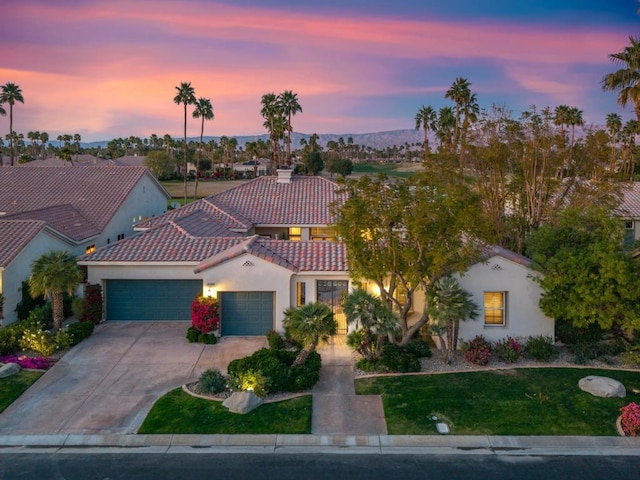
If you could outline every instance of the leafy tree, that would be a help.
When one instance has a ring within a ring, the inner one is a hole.
[[[196,164],[196,171],[194,193],[194,201],[197,200],[197,193],[200,164],[203,148],[203,136],[205,120],[212,120],[214,117],[213,107],[210,100],[201,96],[195,103],[195,108],[192,114],[193,118],[202,118],[201,125],[200,142]]]
[[[43,295],[46,297],[51,297],[53,309],[53,314],[54,328],[59,331],[62,327],[62,322],[64,318],[63,301],[64,291],[71,295],[74,289],[82,280],[82,274],[77,266],[75,257],[68,252],[64,251],[53,251],[35,259],[31,267],[32,272],[29,281],[29,288],[32,295],[35,296]]]
[[[170,177],[175,172],[175,163],[164,150],[154,150],[148,153],[144,161],[144,165],[159,179]]]
[[[351,174],[353,170],[353,163],[350,159],[339,157],[334,154],[329,154],[326,156],[327,160],[325,163],[327,171],[332,174],[337,174],[344,178]]]
[[[337,332],[337,323],[331,310],[327,305],[319,302],[312,302],[297,308],[289,308],[284,311],[284,317],[283,324],[289,335],[296,341],[301,343],[303,347],[291,367],[302,365],[305,361],[311,352],[315,351],[318,344],[321,340],[326,341]]]
[[[609,55],[610,61],[622,67],[612,73],[606,74],[602,80],[602,86],[604,91],[618,91],[618,95],[617,102],[624,108],[629,103],[633,104],[637,119],[640,123],[640,37],[629,36],[629,44],[621,51]]]
[[[586,209],[568,209],[560,214],[553,223],[546,224],[532,232],[527,241],[527,252],[543,275],[535,278],[544,290],[539,305],[546,315],[560,321],[568,321],[576,327],[586,327],[595,323],[605,330],[617,325],[628,330],[640,328],[640,272],[624,245],[624,230],[619,220],[611,217],[610,210],[598,207]]]
[[[10,144],[9,142],[10,152],[10,165],[14,166],[14,155],[13,122],[13,108],[16,102],[24,103],[24,99],[22,91],[18,85],[12,82],[8,82],[0,87],[0,104],[9,104],[9,136]]]
[[[439,333],[442,331],[446,332],[446,336],[440,335],[441,349],[447,363],[451,363],[454,359],[457,348],[459,333],[459,324],[461,320],[474,319],[478,317],[478,306],[472,299],[471,294],[463,289],[455,278],[448,276],[437,279],[430,291],[429,306],[429,314],[436,326],[433,330]]]
[[[185,204],[187,203],[187,174],[188,176],[187,167],[188,164],[187,155],[188,146],[187,141],[187,107],[196,103],[195,91],[190,82],[182,82],[180,85],[175,87],[177,92],[173,100],[175,104],[184,106],[184,134],[183,157],[184,200]]]
[[[324,162],[321,153],[316,151],[308,151],[303,154],[302,160],[305,168],[306,174],[314,176],[318,174],[323,170],[324,166]]]

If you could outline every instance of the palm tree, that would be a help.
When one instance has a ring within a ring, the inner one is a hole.
[[[470,90],[471,83],[465,78],[457,77],[451,87],[445,94],[445,98],[451,99],[455,104],[455,118],[454,143],[456,150],[458,146],[461,124],[461,109],[464,104],[469,98],[471,93]]]
[[[471,319],[478,317],[478,308],[472,298],[470,293],[461,288],[456,279],[450,276],[446,276],[436,281],[431,289],[429,293],[429,305],[428,310],[431,319],[436,322],[436,328],[433,330],[444,330],[446,333],[446,343],[443,338],[440,334],[441,345],[446,362],[450,364],[453,360],[457,348],[459,325],[460,320]]]
[[[197,162],[196,160],[196,172],[194,194],[194,202],[197,198],[198,183],[200,160],[203,149],[203,136],[205,120],[212,120],[214,117],[213,107],[209,99],[202,97],[196,101],[194,110],[192,115],[194,119],[201,118],[201,128],[200,143]]]
[[[40,145],[45,158],[47,157],[46,152],[46,145],[49,140],[49,134],[46,132],[41,132],[40,135]]]
[[[455,126],[455,118],[453,110],[451,107],[442,107],[439,111],[438,118],[436,122],[436,135],[439,139],[441,148],[448,153],[453,153],[453,133]]]
[[[73,140],[75,145],[76,161],[77,163],[80,147],[81,135],[77,133],[73,135]]]
[[[606,126],[610,137],[611,149],[611,166],[610,164],[611,173],[615,173],[616,153],[616,146],[618,137],[622,129],[622,119],[620,115],[616,113],[609,113],[606,118]]]
[[[263,125],[269,133],[271,142],[271,169],[272,171],[274,166],[279,167],[278,150],[278,141],[279,137],[277,124],[281,123],[278,119],[281,115],[281,111],[280,111],[275,93],[267,93],[262,96],[261,103],[261,114],[265,120]]]
[[[557,105],[554,110],[554,124],[560,127],[560,132],[562,137],[564,138],[564,127],[569,126],[570,108],[572,108],[567,105]]]
[[[292,129],[291,118],[298,112],[302,113],[302,108],[298,101],[297,94],[292,91],[288,90],[281,93],[278,97],[278,102],[283,114],[287,117],[288,121],[287,127],[287,164],[291,166],[291,139]]]
[[[49,253],[45,254],[33,261],[31,268],[31,275],[28,281],[31,295],[35,297],[42,295],[46,297],[50,297],[52,301],[54,327],[56,331],[62,329],[63,314],[63,294],[66,292],[71,295],[76,287],[82,280],[82,273],[78,268],[76,262],[76,258],[68,252],[64,251],[52,251]]]
[[[196,103],[195,91],[190,82],[182,82],[179,86],[175,87],[177,91],[176,95],[173,100],[175,104],[184,106],[184,142],[183,147],[184,191],[184,202],[187,203],[187,151],[188,147],[187,140],[187,106]]]
[[[312,302],[297,308],[289,308],[284,311],[284,317],[283,324],[289,335],[295,340],[302,344],[302,348],[295,360],[292,366],[297,366],[303,364],[311,352],[314,351],[320,341],[326,341],[337,332],[337,323],[331,310],[327,305],[319,302]]]
[[[431,105],[425,106],[423,104],[415,116],[415,129],[418,130],[422,127],[424,134],[424,139],[425,161],[426,162],[430,153],[428,135],[429,129],[436,129],[437,114]]]
[[[14,156],[13,127],[13,107],[16,102],[24,103],[22,91],[18,85],[14,83],[9,82],[4,85],[2,85],[0,95],[0,104],[3,103],[9,104],[9,114],[10,154],[10,165],[14,166]]]
[[[640,123],[640,37],[629,36],[630,45],[624,48],[622,51],[609,55],[610,60],[615,64],[623,65],[617,71],[605,75],[602,80],[602,86],[604,91],[618,91],[618,95],[617,102],[624,108],[630,101],[634,106],[634,110]]]
[[[573,161],[573,149],[575,137],[575,126],[584,126],[583,112],[576,107],[569,107],[567,121],[571,128],[572,129],[570,147],[570,157]]]

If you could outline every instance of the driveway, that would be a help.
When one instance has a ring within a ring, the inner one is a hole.
[[[0,434],[134,434],[157,399],[169,391],[186,383],[197,380],[201,372],[209,368],[217,368],[224,373],[230,361],[250,354],[268,344],[265,337],[225,337],[217,345],[189,344],[184,337],[190,322],[106,322],[96,327],[93,335],[69,351],[16,401],[0,414]]]

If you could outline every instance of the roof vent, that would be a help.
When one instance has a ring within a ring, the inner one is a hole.
[[[502,267],[498,264],[494,264],[491,268],[492,270],[497,271],[498,271],[502,270]]]
[[[289,169],[278,169],[277,172],[277,183],[282,184],[287,184],[291,183],[291,181],[293,170]]]

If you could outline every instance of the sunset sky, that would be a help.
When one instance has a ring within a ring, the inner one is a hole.
[[[443,96],[456,77],[468,78],[482,108],[489,108],[493,102],[508,105],[516,116],[533,103],[539,107],[566,104],[580,108],[587,123],[603,124],[606,113],[615,112],[632,119],[632,109],[621,110],[613,93],[601,92],[601,76],[614,70],[607,55],[624,49],[630,36],[640,34],[637,0],[411,0],[325,0],[312,2],[303,0],[133,0],[2,0],[0,25],[0,84],[15,82],[21,87],[26,102],[14,107],[14,130],[25,134],[31,130],[48,131],[51,140],[64,133],[80,133],[84,142],[128,136],[182,135],[182,107],[173,103],[175,87],[185,80],[192,83],[198,96],[212,99],[216,119],[205,124],[205,135],[249,135],[265,133],[259,104],[263,93],[294,90],[304,111],[293,118],[294,131],[306,133],[362,133],[415,127],[413,117],[423,103],[438,108],[452,104]],[[9,117],[0,117],[0,134],[8,133]],[[187,134],[199,135],[199,121],[192,120]]]

